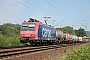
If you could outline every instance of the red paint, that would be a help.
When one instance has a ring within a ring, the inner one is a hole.
[[[22,30],[22,25],[25,24],[35,24],[35,29],[32,31],[28,31],[30,30],[24,31],[20,30],[20,38],[34,38],[36,40],[38,39],[38,35],[37,31],[38,33],[38,28],[40,24],[40,22],[22,22],[21,28]]]
[[[70,33],[66,32],[66,40],[71,40],[70,37]]]

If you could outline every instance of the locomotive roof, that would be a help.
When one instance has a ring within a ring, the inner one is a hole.
[[[41,26],[42,25],[49,27],[54,28],[53,26],[44,24],[41,22],[35,19],[31,18],[30,17],[28,22],[24,21],[25,22],[27,23],[32,22],[39,22]]]
[[[34,23],[39,22],[41,23],[41,22],[35,19],[31,18],[30,17],[28,21],[24,21],[23,23],[29,23],[33,22],[31,23],[36,22]]]
[[[55,28],[53,26],[44,24],[41,22],[40,21],[41,25],[43,25],[48,27]]]
[[[29,21],[27,22],[41,22],[35,19],[29,18]]]

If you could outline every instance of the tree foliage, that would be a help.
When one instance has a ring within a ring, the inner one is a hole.
[[[73,27],[67,26],[66,26],[62,28],[57,28],[60,30],[66,32],[70,32],[68,33],[75,35],[84,37],[82,36],[86,36],[86,34],[85,30],[81,28],[77,30],[74,30]]]
[[[77,30],[74,30],[76,35],[79,36],[83,36],[81,37],[86,36],[87,36],[85,30],[81,28]]]
[[[0,46],[5,46],[3,47],[8,46],[18,46],[22,45],[19,40],[19,37],[20,25],[18,24],[5,23],[2,25],[0,25]]]
[[[19,32],[20,26],[18,24],[18,26],[14,24],[8,23],[4,23],[4,24],[0,26],[0,30],[1,34],[2,34],[9,37],[9,36],[13,36],[17,34],[19,34]]]

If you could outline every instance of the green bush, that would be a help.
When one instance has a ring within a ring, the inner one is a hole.
[[[0,34],[0,45],[1,47],[14,46],[22,46],[22,42],[21,44],[19,40],[19,35],[15,36],[7,37],[3,35]]]
[[[65,60],[90,60],[90,43],[86,44],[76,51],[71,52],[73,53],[67,54],[67,55]]]
[[[22,45],[19,40],[19,36],[20,26],[18,25],[13,24],[9,23],[6,24],[6,23],[2,25],[0,25],[0,47],[14,46],[22,46]]]

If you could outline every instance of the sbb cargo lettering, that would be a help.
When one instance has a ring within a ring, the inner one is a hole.
[[[42,28],[42,37],[51,37],[51,30],[44,28]]]

